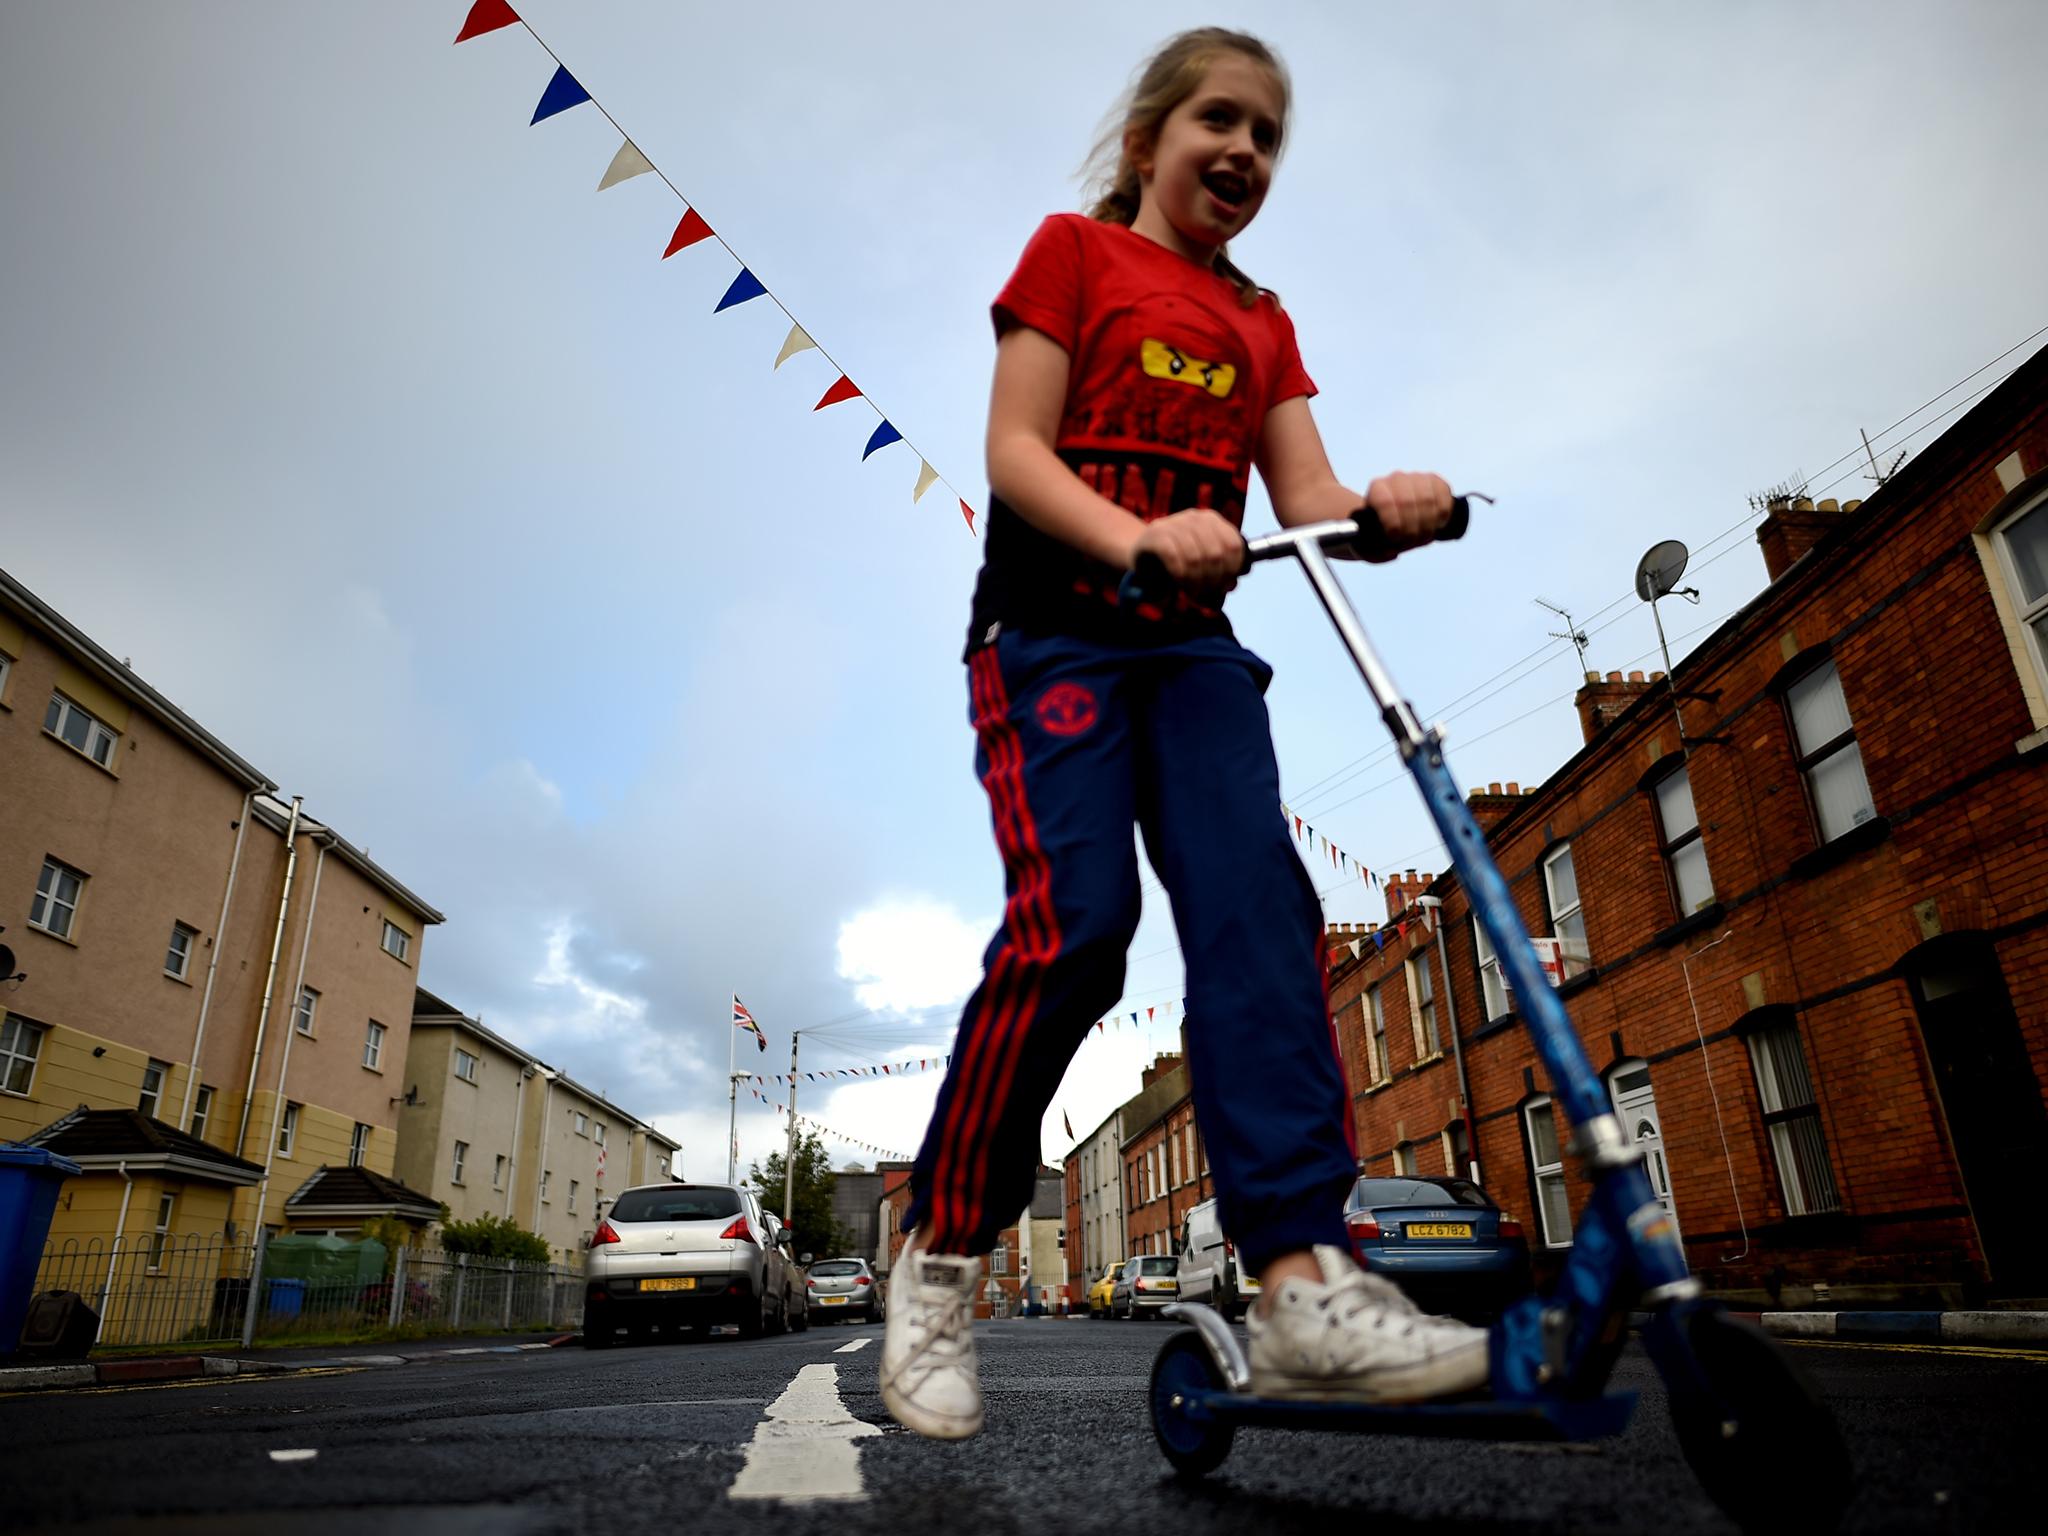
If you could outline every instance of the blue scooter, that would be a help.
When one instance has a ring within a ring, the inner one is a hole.
[[[1674,1224],[1652,1191],[1639,1150],[1627,1136],[1558,996],[1543,976],[1511,894],[1445,762],[1440,730],[1424,728],[1387,673],[1330,565],[1326,547],[1374,554],[1386,540],[1367,508],[1354,519],[1299,526],[1247,542],[1246,564],[1294,556],[1342,639],[1432,814],[1455,868],[1518,1000],[1539,1057],[1574,1128],[1571,1150],[1592,1186],[1556,1289],[1513,1302],[1490,1331],[1490,1384],[1482,1396],[1405,1405],[1264,1398],[1252,1394],[1246,1354],[1220,1314],[1185,1303],[1165,1311],[1194,1327],[1167,1340],[1154,1361],[1149,1410],[1159,1446],[1179,1474],[1200,1477],[1223,1463],[1239,1426],[1487,1439],[1583,1441],[1618,1435],[1631,1419],[1636,1394],[1607,1390],[1633,1311],[1641,1311],[1643,1341],[1665,1384],[1681,1450],[1711,1498],[1745,1529],[1832,1530],[1848,1504],[1854,1479],[1836,1423],[1766,1335],[1706,1298],[1689,1272]],[[1148,560],[1125,583],[1128,602],[1172,590],[1164,568]],[[1461,538],[1469,522],[1469,502],[1461,496],[1441,538]]]

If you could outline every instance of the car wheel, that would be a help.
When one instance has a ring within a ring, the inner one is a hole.
[[[582,1346],[587,1349],[600,1349],[610,1346],[614,1325],[610,1319],[601,1313],[586,1311],[583,1318],[581,1337]]]
[[[799,1310],[793,1323],[794,1332],[807,1332],[810,1326],[810,1319],[807,1301],[805,1306]]]
[[[767,1331],[768,1311],[767,1299],[763,1297],[758,1304],[747,1309],[738,1320],[740,1336],[746,1339],[758,1339]]]

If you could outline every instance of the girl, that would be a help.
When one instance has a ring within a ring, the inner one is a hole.
[[[1340,1212],[1356,1171],[1349,1104],[1326,1004],[1323,913],[1278,816],[1279,782],[1261,695],[1271,672],[1236,641],[1220,607],[1241,566],[1243,501],[1255,461],[1283,525],[1352,516],[1362,500],[1334,477],[1306,402],[1312,393],[1286,313],[1227,258],[1226,246],[1259,212],[1284,138],[1289,84],[1277,56],[1250,35],[1204,28],[1172,38],[1142,70],[1118,129],[1097,153],[1115,166],[1090,216],[1054,215],[1041,224],[992,310],[999,343],[986,448],[993,494],[967,646],[978,771],[990,796],[1009,894],[913,1173],[908,1242],[894,1276],[880,1372],[884,1402],[899,1423],[930,1437],[966,1438],[984,1421],[970,1325],[982,1254],[1030,1199],[1042,1115],[1085,1031],[1119,997],[1141,903],[1133,824],[1170,897],[1185,959],[1191,1082],[1226,1227],[1264,1292],[1249,1319],[1254,1390],[1279,1395],[1354,1393],[1394,1401],[1472,1390],[1488,1375],[1484,1332],[1419,1314],[1393,1285],[1354,1266]],[[1450,517],[1452,493],[1437,475],[1397,473],[1375,480],[1364,498],[1399,548],[1426,542]],[[1179,596],[1133,606],[1118,602],[1118,578],[1148,551],[1178,580]]]

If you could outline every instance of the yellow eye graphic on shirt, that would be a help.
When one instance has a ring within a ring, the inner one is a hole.
[[[1227,398],[1233,388],[1237,371],[1235,365],[1212,362],[1189,355],[1158,339],[1146,338],[1141,345],[1141,367],[1147,376],[1184,382],[1203,389],[1217,399]]]

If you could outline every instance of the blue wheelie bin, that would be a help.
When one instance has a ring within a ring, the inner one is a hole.
[[[80,1165],[41,1148],[0,1144],[0,1354],[10,1354],[17,1348],[62,1180],[80,1173]]]

